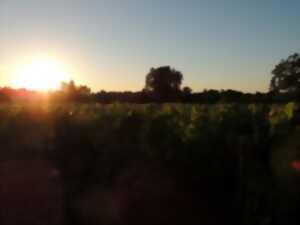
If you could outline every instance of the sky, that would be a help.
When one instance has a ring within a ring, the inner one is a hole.
[[[300,0],[294,0],[50,0],[0,0],[0,86],[10,85],[11,70],[19,64],[29,58],[48,57],[54,58],[68,67],[68,71],[76,82],[90,86],[94,91],[103,90],[141,90],[145,82],[145,77],[151,67],[169,65],[182,72],[184,76],[183,85],[189,86],[195,91],[200,91],[204,89],[234,89],[249,92],[264,91],[268,90],[272,70],[276,64],[293,53],[300,52]]]

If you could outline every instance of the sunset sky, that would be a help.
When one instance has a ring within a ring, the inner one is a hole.
[[[222,89],[234,89],[253,92],[267,90],[271,75],[270,73],[275,64],[292,53],[300,51],[300,0],[294,0],[109,0],[0,0],[0,86],[11,85],[18,67],[29,61],[43,59],[55,60],[61,64],[69,77],[82,84],[86,84],[96,91],[101,89],[110,90],[141,90],[144,84],[145,76],[151,67],[169,65],[183,72],[185,80],[184,84],[192,87],[194,91],[200,91],[205,88]]]

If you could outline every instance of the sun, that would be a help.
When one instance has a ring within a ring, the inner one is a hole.
[[[45,91],[54,90],[60,88],[61,82],[66,81],[70,79],[67,73],[61,64],[53,60],[45,59],[37,59],[19,66],[13,76],[13,80],[12,82],[14,87],[19,88],[24,88],[32,90]]]

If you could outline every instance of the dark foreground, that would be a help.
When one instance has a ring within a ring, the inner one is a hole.
[[[172,225],[181,224],[289,224],[299,220],[300,198],[300,135],[297,119],[297,105],[291,103],[287,105],[213,105],[209,106],[193,105],[105,105],[30,106],[8,105],[0,107],[0,140],[1,146],[0,157],[0,225],[87,225],[168,224]]]

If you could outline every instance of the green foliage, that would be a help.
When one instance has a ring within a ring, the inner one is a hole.
[[[293,119],[297,105],[290,103],[286,105],[265,105],[219,104],[215,105],[159,104],[138,105],[128,104],[111,104],[107,105],[95,104],[44,104],[35,105],[21,105],[9,104],[0,106],[0,123],[1,159],[24,157],[41,157],[50,159],[60,170],[65,183],[66,201],[71,205],[87,191],[93,189],[115,189],[120,179],[129,179],[130,183],[139,182],[135,176],[126,174],[134,168],[137,173],[149,164],[160,165],[161,172],[166,171],[168,178],[174,181],[176,190],[183,193],[192,193],[194,201],[198,203],[205,196],[217,213],[225,212],[231,222],[242,222],[246,224],[270,224],[278,216],[274,214],[274,205],[280,200],[273,196],[281,192],[274,185],[273,169],[280,177],[280,182],[286,182],[283,178],[289,171],[284,163],[284,171],[280,166],[284,155],[289,155],[292,150],[275,151],[277,144],[283,145],[293,131]],[[274,153],[279,163],[277,167],[271,164]],[[149,179],[154,176],[153,170],[147,168]],[[220,215],[220,220],[225,218]]]

